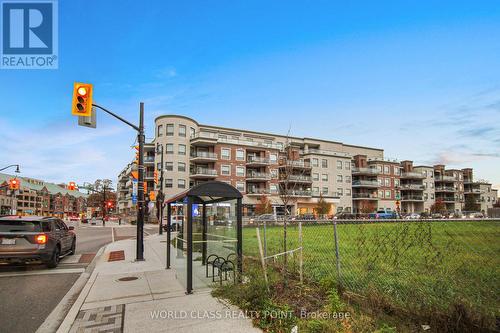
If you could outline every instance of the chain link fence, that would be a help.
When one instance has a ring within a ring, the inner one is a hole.
[[[267,257],[303,246],[303,251],[288,255],[286,260],[287,270],[290,274],[298,274],[299,260],[298,255],[302,255],[304,282],[309,283],[319,283],[326,279],[334,282],[340,290],[368,300],[373,304],[401,311],[407,314],[426,317],[439,315],[450,316],[459,309],[477,325],[490,328],[496,326],[496,320],[500,317],[498,296],[500,272],[500,220],[398,220],[390,221],[370,220],[302,221],[302,245],[299,241],[299,230],[297,221],[287,223],[287,240],[285,249],[283,223],[258,227]],[[259,253],[255,228],[244,228],[244,254],[259,257]],[[270,260],[278,267],[285,264],[281,256]]]

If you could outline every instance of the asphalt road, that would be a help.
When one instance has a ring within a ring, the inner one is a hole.
[[[72,260],[73,256],[62,259],[58,268],[50,270],[42,265],[33,265],[21,267],[0,266],[0,332],[35,332],[72,286],[83,270],[89,263],[93,256],[103,245],[112,242],[112,227],[108,226],[104,227],[100,226],[74,225],[77,236],[77,253],[73,258],[77,258],[84,254],[90,259],[82,263],[77,262],[67,263]],[[135,228],[116,228],[115,237],[118,233],[121,239],[135,236]],[[149,233],[157,232],[155,228],[145,227],[145,231]]]

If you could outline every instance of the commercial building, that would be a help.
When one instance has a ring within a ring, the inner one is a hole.
[[[9,214],[14,207],[17,215],[29,215],[54,216],[62,218],[84,214],[86,210],[86,199],[87,195],[76,190],[68,190],[66,184],[55,184],[32,178],[16,176],[0,173],[0,199],[1,209],[0,214]],[[18,194],[14,196],[8,193],[8,180],[12,178],[17,178],[20,182],[20,188]]]
[[[478,196],[476,200],[483,202],[480,208],[485,211],[497,201],[496,196],[489,183],[472,182],[472,169],[456,170],[446,169],[444,165],[426,166],[414,166],[412,161],[400,161],[385,158],[383,149],[351,145],[339,142],[305,137],[293,137],[261,132],[199,124],[196,120],[181,115],[164,115],[155,118],[155,139],[145,147],[146,179],[151,190],[154,169],[163,171],[163,192],[167,198],[183,190],[208,180],[217,180],[229,183],[243,193],[244,215],[254,215],[256,206],[263,195],[267,197],[276,213],[281,213],[284,208],[280,195],[286,191],[292,199],[288,208],[292,214],[308,214],[314,212],[321,197],[330,205],[330,214],[341,212],[366,213],[379,209],[399,211],[403,213],[429,212],[437,199],[442,200],[450,213],[463,210],[466,195],[478,195],[480,190],[484,197]],[[135,206],[131,202],[132,185],[130,175],[134,165],[130,163],[120,174],[118,179],[119,209],[124,215],[135,211]],[[160,154],[155,152],[159,144],[163,147],[163,166]],[[464,170],[471,170],[469,178],[464,180]]]

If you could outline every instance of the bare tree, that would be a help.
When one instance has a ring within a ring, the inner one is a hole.
[[[283,234],[283,245],[284,259],[283,274],[286,284],[287,254],[287,229],[288,223],[291,213],[288,208],[295,204],[299,195],[303,195],[302,190],[298,191],[299,185],[298,179],[299,181],[304,175],[306,162],[300,158],[298,147],[294,147],[290,139],[290,130],[289,130],[286,137],[286,141],[283,149],[280,154],[279,165],[279,196],[284,207]]]

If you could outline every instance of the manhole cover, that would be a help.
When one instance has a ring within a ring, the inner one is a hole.
[[[128,277],[119,278],[118,281],[131,281],[136,280],[139,278],[134,276],[130,276]]]

